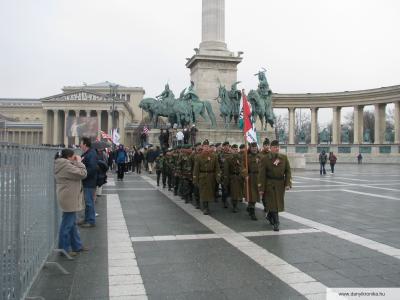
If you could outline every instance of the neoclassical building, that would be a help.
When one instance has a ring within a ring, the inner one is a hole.
[[[107,81],[98,84],[77,86],[67,86],[62,89],[62,93],[39,99],[10,99],[0,98],[0,141],[4,141],[25,144],[46,144],[57,145],[61,144],[68,145],[78,144],[79,133],[72,134],[71,127],[75,120],[91,119],[95,129],[90,131],[92,137],[100,134],[100,130],[110,133],[112,128],[117,128],[121,137],[121,143],[133,144],[133,131],[139,124],[142,119],[142,113],[139,107],[139,103],[142,99],[145,92],[142,87],[128,87],[114,84]]]

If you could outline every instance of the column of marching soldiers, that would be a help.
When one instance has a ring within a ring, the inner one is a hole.
[[[223,207],[228,208],[228,199],[230,199],[233,214],[238,212],[238,202],[247,201],[247,210],[250,219],[256,221],[255,207],[257,202],[263,203],[266,218],[273,227],[273,231],[279,231],[279,217],[278,212],[284,211],[284,192],[292,187],[290,164],[286,155],[279,153],[279,142],[275,140],[271,142],[265,138],[262,147],[259,151],[257,143],[250,143],[247,150],[245,145],[230,145],[229,142],[210,144],[208,140],[193,145],[182,145],[166,150],[156,158],[155,165],[157,176],[157,187],[161,182],[163,188],[173,191],[174,195],[179,196],[187,203],[192,202],[197,209],[201,209],[205,215],[210,214],[210,202],[217,202],[220,194]]]

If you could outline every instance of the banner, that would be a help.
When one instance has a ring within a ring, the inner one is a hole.
[[[82,116],[78,118],[74,116],[68,116],[66,122],[66,135],[69,137],[96,137],[98,132],[98,120],[97,116],[93,117],[86,117]]]

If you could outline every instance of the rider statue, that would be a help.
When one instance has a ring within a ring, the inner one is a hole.
[[[169,99],[174,99],[175,97],[172,91],[170,90],[169,85],[170,84],[166,83],[164,91],[159,95],[155,97],[161,101]]]
[[[232,112],[235,122],[236,125],[238,120],[239,115],[239,111],[241,96],[241,91],[237,89],[237,85],[241,82],[239,81],[232,84],[231,89],[228,93],[228,96],[232,103],[232,108],[233,106]]]
[[[261,98],[264,102],[265,107],[265,111],[266,121],[271,124],[275,123],[274,122],[275,117],[273,112],[272,103],[272,91],[269,87],[269,85],[267,79],[265,75],[266,71],[264,68],[263,71],[259,71],[256,75],[258,76],[259,81],[258,90],[257,90]]]
[[[199,98],[195,91],[194,84],[194,83],[192,80],[190,86],[182,91],[180,95],[180,99],[188,101],[199,101]]]

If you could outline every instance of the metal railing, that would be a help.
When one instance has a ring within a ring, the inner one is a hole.
[[[0,143],[0,270],[0,299],[23,299],[53,249],[57,237],[60,214],[56,200],[54,175],[54,157],[57,150],[48,148]]]

